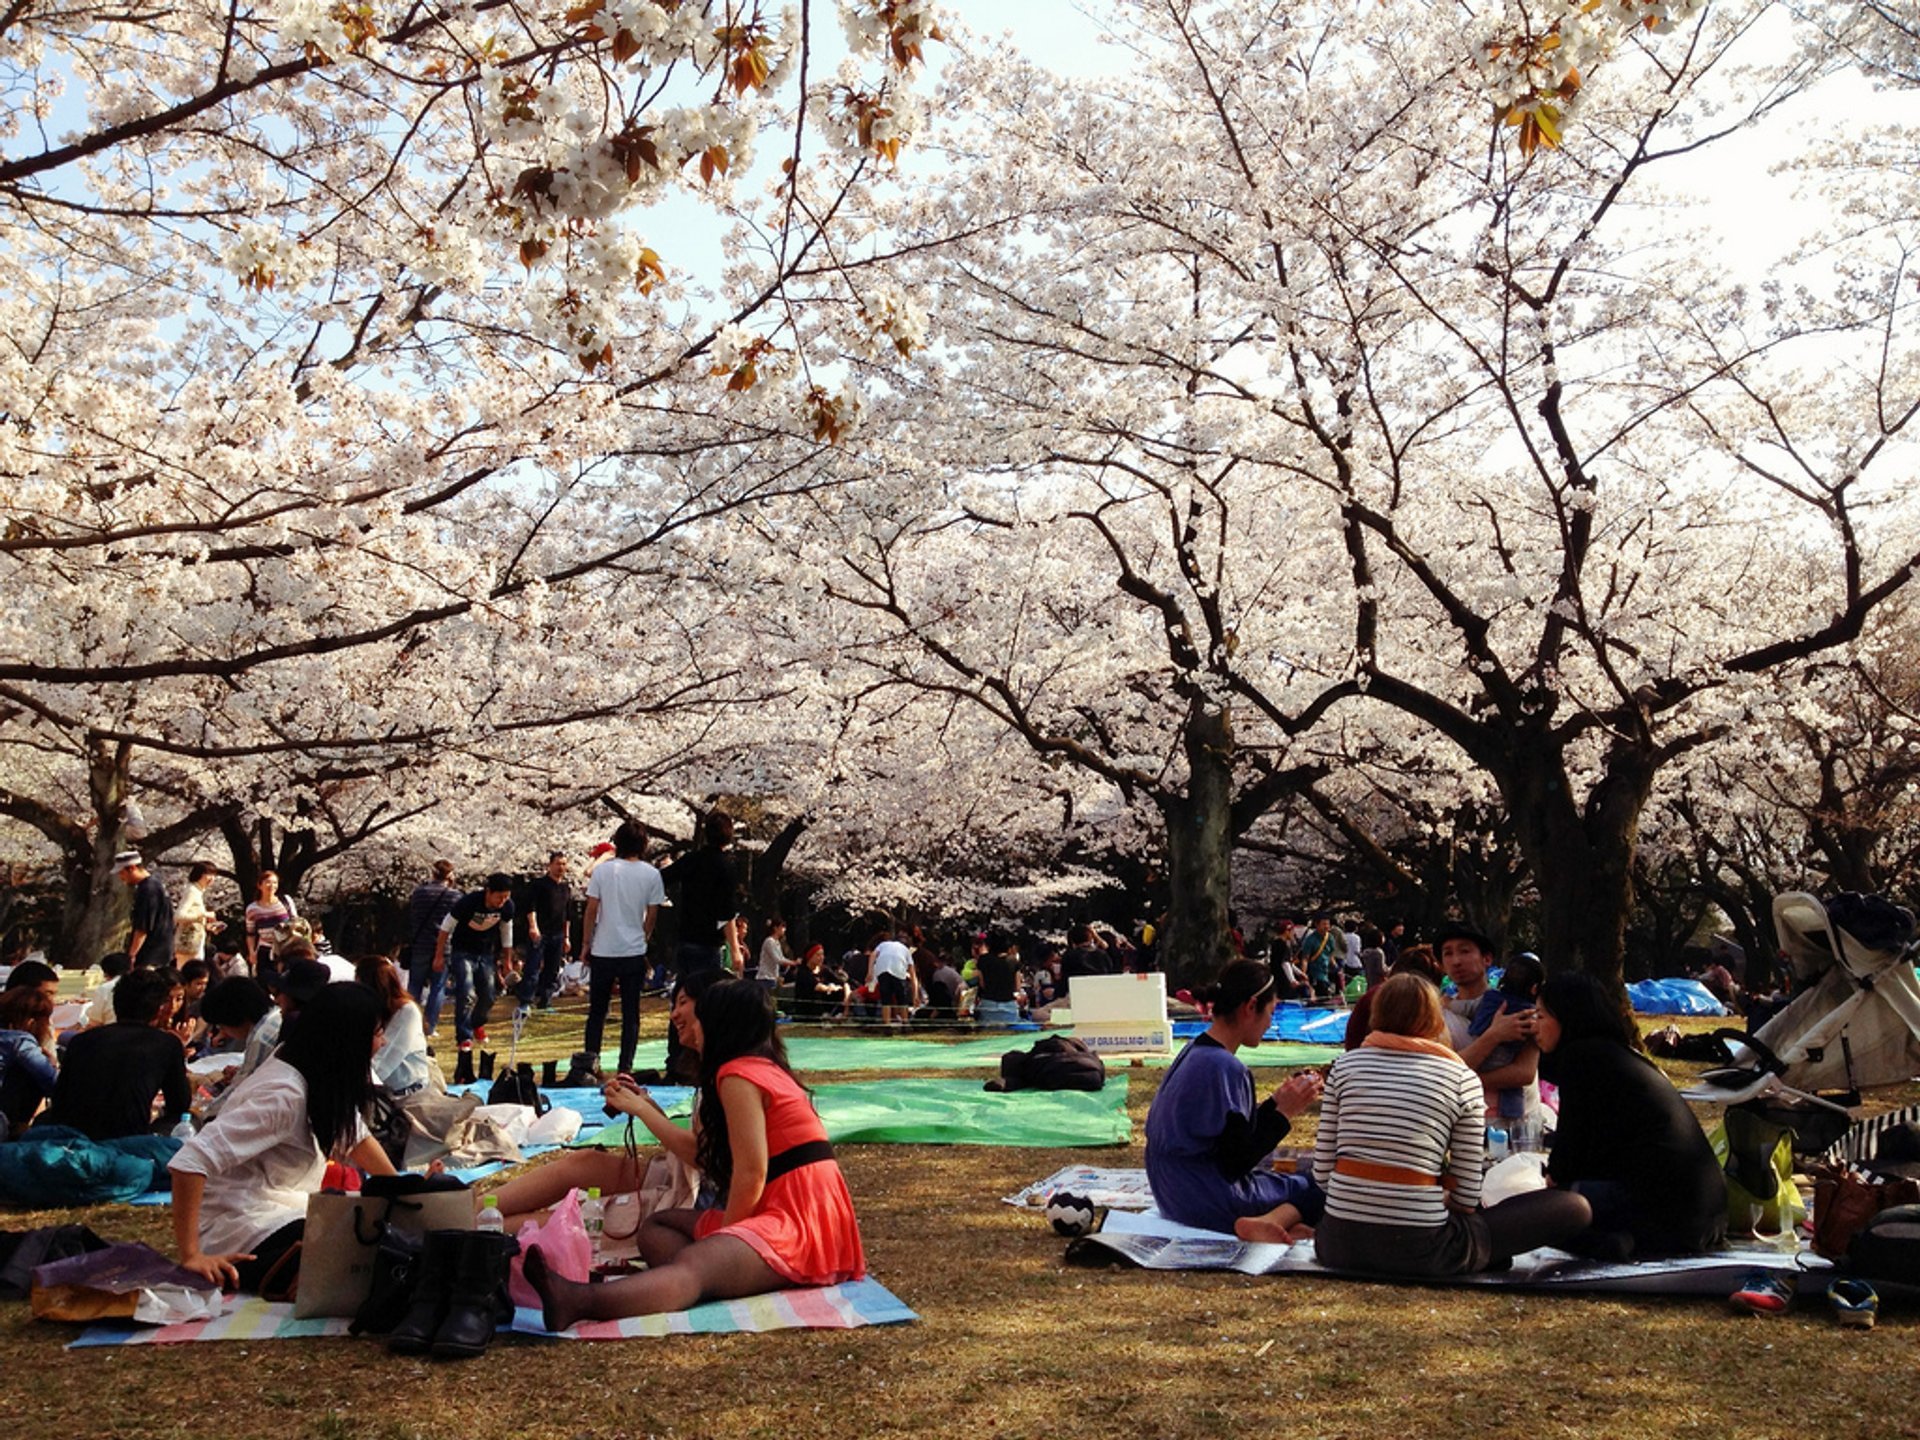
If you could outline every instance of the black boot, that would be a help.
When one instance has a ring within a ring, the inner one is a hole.
[[[593,1052],[582,1050],[572,1054],[568,1074],[560,1083],[561,1088],[574,1088],[597,1087],[604,1083],[597,1065],[598,1057]]]
[[[558,1060],[549,1060],[542,1063],[541,1072],[541,1084],[543,1088],[550,1089],[555,1087],[558,1083]]]
[[[467,1231],[432,1231],[425,1236],[420,1264],[414,1284],[412,1299],[402,1319],[388,1334],[388,1349],[396,1354],[422,1355],[428,1350],[447,1315],[451,1288]]]
[[[501,1320],[512,1318],[512,1304],[506,1293],[510,1262],[520,1249],[516,1237],[476,1230],[459,1235],[458,1265],[454,1272],[445,1316],[433,1338],[432,1351],[436,1358],[469,1358],[481,1355],[490,1344]]]
[[[482,1081],[490,1080],[494,1078],[496,1060],[496,1053],[482,1050],[479,1054],[479,1066],[478,1079]]]
[[[473,1054],[470,1046],[462,1046],[459,1050],[454,1076],[451,1083],[456,1086],[476,1084],[476,1078],[473,1066]]]

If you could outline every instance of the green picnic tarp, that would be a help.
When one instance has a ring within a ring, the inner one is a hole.
[[[1045,1147],[1123,1145],[1131,1140],[1125,1075],[1116,1075],[1098,1092],[1044,1091],[986,1092],[977,1080],[912,1078],[875,1082],[829,1084],[813,1087],[812,1097],[831,1140],[837,1143],[975,1144],[1040,1148]],[[582,1137],[575,1143],[616,1149],[626,1142],[627,1126],[624,1120]],[[640,1143],[653,1143],[645,1128],[635,1125],[633,1134]]]
[[[1002,1055],[1010,1050],[1026,1050],[1041,1037],[1036,1032],[947,1040],[899,1036],[797,1036],[785,1029],[781,1032],[793,1070],[802,1073],[960,1069],[997,1069]],[[1340,1052],[1334,1047],[1288,1042],[1272,1042],[1240,1048],[1236,1058],[1254,1068],[1324,1066]],[[665,1061],[665,1041],[641,1043],[636,1055],[635,1068],[663,1068]],[[618,1062],[616,1052],[604,1052],[601,1064],[610,1072]],[[1149,1057],[1145,1062],[1150,1068],[1171,1064],[1171,1058]],[[1109,1062],[1109,1074],[1124,1071],[1126,1061]]]

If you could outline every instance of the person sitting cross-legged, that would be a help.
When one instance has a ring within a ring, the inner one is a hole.
[[[1196,996],[1211,1007],[1211,1024],[1177,1057],[1156,1094],[1146,1120],[1146,1167],[1156,1206],[1171,1220],[1205,1229],[1239,1233],[1242,1239],[1284,1241],[1319,1219],[1325,1197],[1307,1175],[1274,1173],[1265,1163],[1297,1118],[1318,1098],[1322,1082],[1311,1072],[1292,1077],[1256,1106],[1253,1074],[1235,1053],[1243,1046],[1257,1046],[1268,1031],[1277,1003],[1275,980],[1265,963],[1241,959],[1228,965],[1215,983]]]

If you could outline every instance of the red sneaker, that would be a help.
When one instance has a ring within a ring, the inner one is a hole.
[[[480,1043],[485,1043],[487,1039],[487,1032],[485,1026],[475,1026],[471,1033],[474,1040]]]

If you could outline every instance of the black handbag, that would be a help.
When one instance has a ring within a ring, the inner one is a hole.
[[[519,1104],[533,1107],[537,1117],[546,1113],[553,1107],[550,1098],[542,1094],[536,1080],[533,1063],[522,1063],[496,1079],[488,1094],[488,1104]]]

